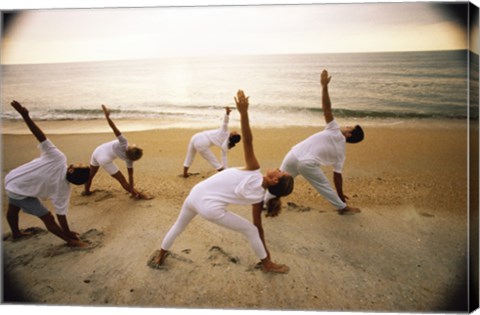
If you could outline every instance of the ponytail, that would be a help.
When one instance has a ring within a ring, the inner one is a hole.
[[[281,209],[282,202],[281,201],[280,197],[275,197],[267,201],[267,205],[266,206],[267,212],[266,216],[269,217],[274,217],[278,215]]]
[[[281,202],[280,197],[289,195],[293,191],[294,185],[294,178],[290,175],[283,175],[279,180],[279,182],[275,185],[268,187],[268,191],[275,196],[275,197],[267,201],[267,216],[271,216],[273,217],[278,215],[281,209]]]

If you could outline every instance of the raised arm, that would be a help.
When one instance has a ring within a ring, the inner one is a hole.
[[[29,115],[29,111],[19,103],[14,100],[11,102],[11,106],[20,114],[30,130],[40,143],[46,140],[46,137],[42,130],[40,129],[30,117]]]
[[[242,138],[244,150],[245,166],[246,170],[255,170],[260,168],[259,164],[254,153],[253,144],[253,137],[251,131],[249,122],[248,109],[248,97],[245,97],[244,91],[240,90],[237,93],[237,97],[234,97],[236,104],[238,110],[240,114],[241,126]]]
[[[117,137],[121,135],[121,133],[118,129],[114,123],[110,118],[110,110],[104,105],[102,105],[102,109],[104,113],[106,119],[108,123],[115,135]]]
[[[225,113],[224,118],[222,122],[222,125],[220,129],[223,132],[228,132],[229,117],[231,110],[228,106],[226,107],[225,108]]]
[[[322,89],[322,107],[324,115],[325,120],[327,124],[331,122],[334,119],[331,108],[331,103],[329,95],[328,87],[329,81],[330,83],[331,78],[326,70],[323,70],[321,74],[320,81]]]

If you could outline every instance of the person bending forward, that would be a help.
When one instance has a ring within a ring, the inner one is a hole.
[[[135,145],[129,145],[127,139],[122,134],[111,119],[109,110],[102,104],[102,109],[109,125],[117,138],[118,139],[103,144],[97,147],[94,151],[91,158],[90,165],[91,172],[89,180],[85,185],[85,189],[81,195],[87,196],[92,194],[91,188],[92,182],[100,167],[104,168],[107,172],[110,175],[119,182],[123,189],[130,193],[133,198],[140,199],[152,199],[152,196],[136,190],[134,186],[134,175],[133,162],[139,160],[143,154],[143,150]],[[113,161],[118,158],[126,162],[129,182]]]
[[[159,252],[153,259],[153,265],[162,265],[176,238],[180,235],[195,216],[199,215],[205,219],[221,226],[238,232],[244,235],[249,242],[257,258],[259,259],[263,271],[270,272],[285,273],[289,271],[288,266],[277,264],[272,261],[266,246],[263,228],[262,229],[261,213],[263,209],[263,197],[267,188],[275,197],[275,202],[269,202],[267,216],[275,216],[279,213],[281,205],[279,197],[289,195],[293,189],[293,178],[288,174],[277,169],[268,169],[263,176],[259,164],[254,154],[252,133],[250,129],[248,113],[248,97],[245,97],[244,92],[239,90],[235,99],[237,108],[241,117],[241,129],[243,141],[245,164],[244,168],[230,168],[214,175],[196,185],[185,200],[180,213],[175,223],[170,229],[164,238]],[[253,224],[244,218],[226,210],[228,204],[252,205]]]
[[[19,229],[19,213],[21,209],[26,213],[40,218],[50,232],[63,240],[71,247],[87,247],[89,244],[80,240],[77,233],[70,230],[67,220],[67,215],[70,199],[70,183],[77,185],[82,185],[88,180],[90,170],[88,166],[78,164],[67,166],[67,160],[65,156],[42,131],[30,117],[28,109],[16,101],[12,101],[11,105],[20,114],[32,133],[39,142],[38,148],[41,152],[41,156],[10,171],[5,178],[5,188],[8,200],[7,220],[12,232],[12,238],[17,239],[31,235]],[[41,203],[40,199],[51,199],[59,225],[49,210]]]

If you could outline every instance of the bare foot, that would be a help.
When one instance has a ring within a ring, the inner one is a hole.
[[[167,257],[169,252],[162,249],[158,252],[158,255],[153,258],[152,262],[157,265],[162,265]]]
[[[74,239],[67,241],[67,246],[71,247],[80,248],[86,248],[90,246],[90,243],[79,240],[72,240]]]
[[[147,265],[152,268],[155,269],[162,269],[162,266],[165,261],[166,257],[171,253],[168,251],[166,251],[162,249],[160,250],[156,250],[149,259]]]
[[[139,199],[150,200],[154,198],[152,195],[145,193],[141,192],[140,191],[138,195]]]
[[[199,175],[201,173],[196,172],[194,173],[185,173],[178,175],[180,177],[187,178],[191,176]]]
[[[14,233],[14,235],[12,232],[12,239],[15,240],[16,240],[27,237],[32,236],[33,234],[32,232],[18,231],[18,233]]]
[[[95,193],[97,191],[95,190],[93,191],[84,191],[80,194],[83,196],[89,196]]]
[[[346,206],[345,208],[337,210],[340,215],[353,215],[361,212],[362,211],[358,208],[357,208]]]
[[[136,200],[148,200],[153,199],[153,196],[145,193],[139,192],[136,193],[132,194],[131,193],[130,197]]]
[[[262,264],[262,270],[263,272],[280,273],[288,273],[290,269],[287,265],[281,264],[277,264],[270,261],[263,261]]]

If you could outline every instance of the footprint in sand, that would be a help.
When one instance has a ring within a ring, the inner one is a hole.
[[[97,189],[92,191],[88,194],[86,194],[83,191],[81,195],[84,197],[93,197],[94,202],[97,202],[112,198],[114,197],[113,193],[111,193],[111,192],[99,189]],[[90,202],[86,201],[83,201],[75,205],[86,205]]]
[[[30,265],[33,260],[36,256],[35,253],[29,253],[27,254],[26,254],[14,257],[14,259],[5,260],[4,266],[4,270],[5,274],[7,274],[18,266],[25,266]]]
[[[221,247],[217,246],[212,246],[209,251],[211,253],[207,260],[210,261],[212,266],[220,266],[229,263],[239,264],[240,262],[239,258],[228,253],[224,251]]]
[[[191,264],[194,262],[193,261],[181,255],[179,255],[170,251],[168,251],[164,259],[164,261],[162,265],[160,265],[154,262],[154,258],[158,256],[160,250],[155,250],[148,259],[147,262],[147,266],[148,266],[153,269],[166,270],[170,269],[169,268],[168,260],[172,259],[186,263]],[[185,250],[181,251],[184,252],[188,254],[191,250]]]
[[[188,173],[188,177],[185,177],[183,173],[181,174],[179,174],[178,177],[187,178],[191,176],[196,176],[201,174],[199,173]]]
[[[418,212],[419,215],[425,217],[430,217],[428,218],[435,217],[435,215],[425,212]]]
[[[89,251],[97,247],[102,245],[102,240],[104,233],[95,229],[91,229],[86,232],[81,234],[79,237],[81,240],[89,244],[89,246],[83,248],[75,247],[70,247],[65,244],[59,245],[52,245],[45,251],[44,257],[53,257],[74,252]]]
[[[21,231],[30,235],[26,236],[17,239],[13,239],[11,233],[11,232],[4,233],[2,237],[4,242],[5,241],[11,241],[16,242],[28,239],[36,236],[41,234],[45,234],[49,233],[45,230],[39,227],[29,227],[25,229],[22,229]]]
[[[311,208],[310,207],[300,206],[296,204],[293,202],[288,202],[287,204],[288,210],[293,210],[299,212],[307,212],[311,210]]]
[[[98,202],[109,199],[114,197],[113,193],[106,191],[98,191],[96,197],[94,200],[96,202]]]

